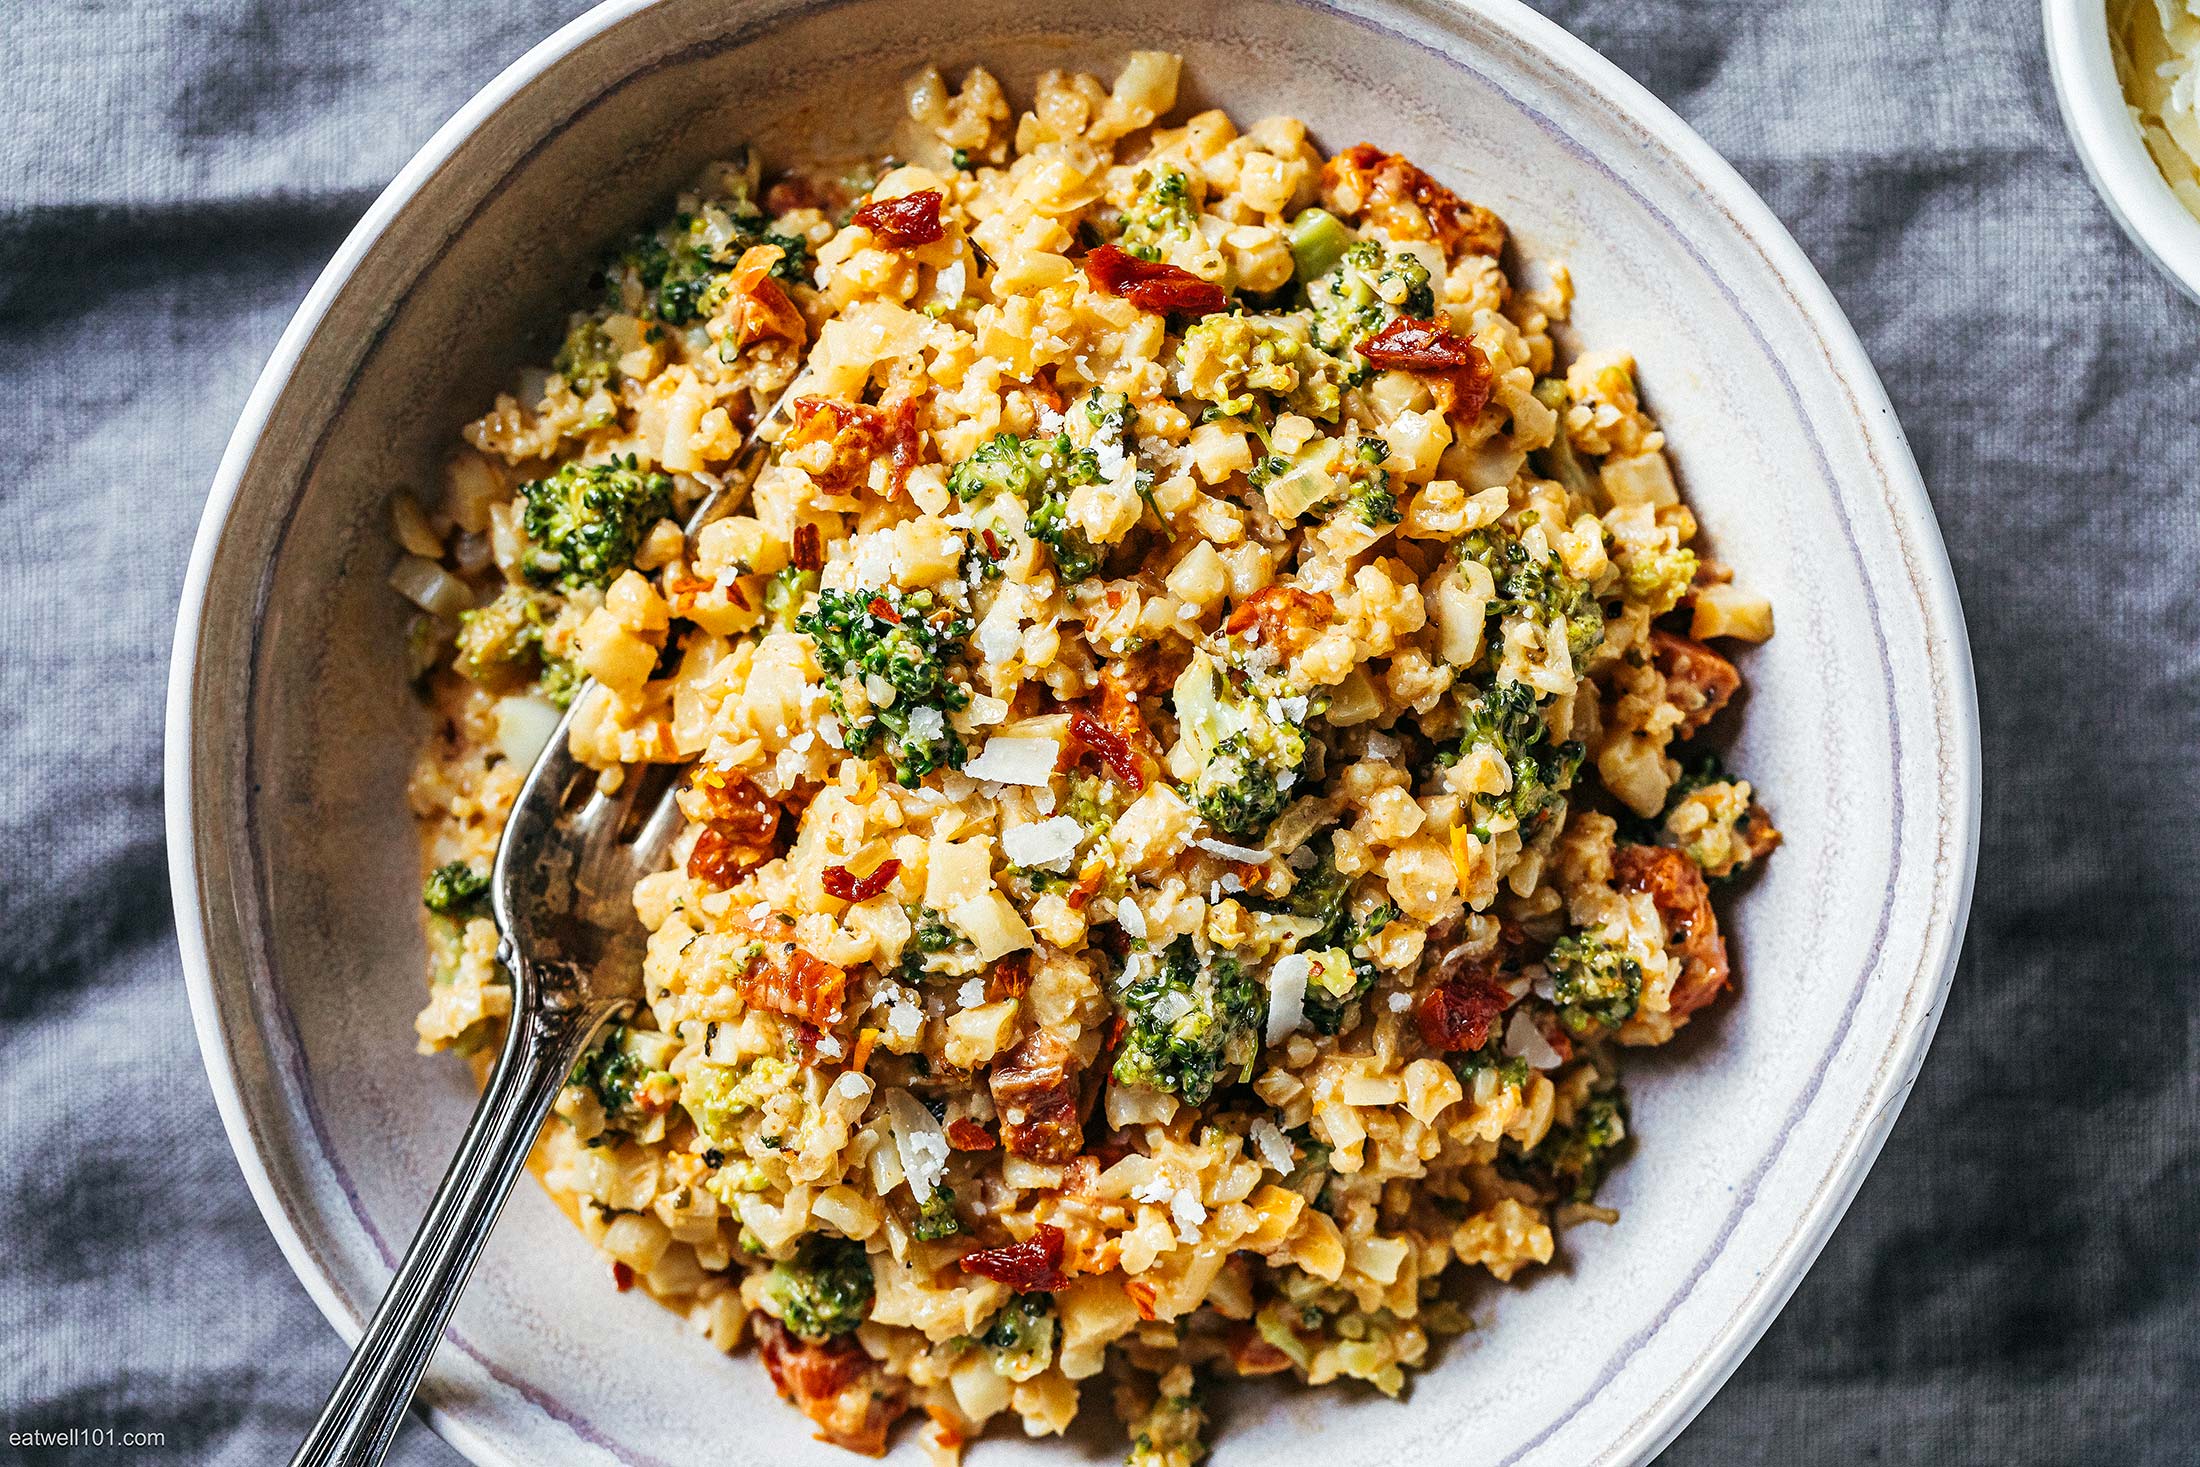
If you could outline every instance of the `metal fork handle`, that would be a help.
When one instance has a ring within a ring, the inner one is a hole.
[[[614,1005],[561,1006],[517,1003],[502,1051],[456,1155],[329,1401],[293,1461],[293,1467],[375,1467],[385,1455],[473,1267],[562,1085]]]

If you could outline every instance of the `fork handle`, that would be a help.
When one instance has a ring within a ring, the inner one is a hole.
[[[526,987],[515,981],[515,1012],[502,1051],[452,1163],[326,1406],[292,1462],[292,1467],[372,1467],[382,1462],[453,1308],[562,1085],[613,1005],[558,1007],[518,1002]]]

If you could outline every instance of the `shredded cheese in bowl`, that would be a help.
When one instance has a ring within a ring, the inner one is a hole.
[[[2165,179],[2186,208],[2200,218],[2200,0],[2128,0],[2110,10],[2110,37],[2120,83],[2135,124]]]

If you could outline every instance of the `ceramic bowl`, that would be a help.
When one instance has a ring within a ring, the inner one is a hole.
[[[2104,0],[2042,0],[2045,42],[2060,111],[2087,174],[2115,220],[2149,260],[2195,301],[2200,303],[2200,221],[2182,205],[2163,177],[2130,114],[2115,67]]]
[[[1578,285],[1578,341],[1631,349],[1713,548],[1777,602],[1780,635],[1744,656],[1750,691],[1737,754],[1786,829],[1787,845],[1729,913],[1741,993],[1667,1049],[1639,1056],[1631,1072],[1639,1147],[1605,1194],[1624,1219],[1570,1231],[1557,1268],[1471,1297],[1480,1322],[1396,1403],[1353,1389],[1224,1391],[1219,1463],[1632,1464],[1671,1438],[1734,1367],[1799,1281],[1860,1183],[1917,1071],[1952,971],[1970,887],[1977,814],[1977,714],[1960,609],[1925,494],[1884,391],[1826,289],[1760,200],[1669,111],[1586,48],[1512,1],[1364,0],[1334,8],[1281,0],[1119,0],[1103,9],[1043,12],[1022,0],[669,0],[596,9],[524,57],[443,128],[368,212],[283,336],[223,460],[187,577],[169,705],[168,823],[181,942],[199,1036],[230,1138],[268,1222],[313,1298],[348,1337],[382,1290],[469,1113],[474,1089],[463,1064],[414,1054],[410,1019],[423,995],[415,848],[402,790],[425,719],[407,693],[385,504],[396,485],[433,485],[443,450],[517,363],[538,360],[602,246],[658,209],[696,166],[744,140],[841,154],[880,134],[903,75],[928,58],[951,70],[982,61],[1015,85],[1054,65],[1112,74],[1129,48],[1162,46],[1186,55],[1187,103],[1304,116],[1328,148],[1376,138],[1505,216],[1527,256],[1565,258]],[[746,1356],[728,1360],[639,1293],[616,1295],[598,1258],[537,1188],[523,1181],[486,1253],[423,1392],[435,1425],[479,1464],[668,1464],[720,1459],[839,1464]],[[1121,1457],[1104,1392],[1087,1405],[1099,1444],[984,1440],[977,1463]]]

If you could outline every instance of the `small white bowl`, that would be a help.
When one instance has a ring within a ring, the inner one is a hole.
[[[1399,1404],[1358,1389],[1226,1391],[1217,1466],[1443,1462],[1465,1467],[1620,1467],[1652,1457],[1726,1378],[1799,1282],[1863,1179],[1917,1072],[1953,972],[1971,887],[1980,795],[1977,711],[1961,611],[1929,502],[1881,384],[1829,292],[1763,202],[1671,112],[1602,58],[1514,0],[1116,0],[1108,6],[1048,7],[1015,0],[615,0],[576,21],[512,66],[429,142],[347,239],[276,348],[220,468],[185,583],[169,706],[166,790],[180,945],[202,1049],[224,1122],[264,1215],[309,1293],[348,1337],[383,1289],[476,1098],[462,1063],[413,1053],[410,1021],[423,996],[417,849],[404,802],[408,768],[428,720],[408,694],[386,506],[395,486],[433,484],[457,425],[482,410],[580,289],[599,248],[653,212],[699,164],[752,137],[783,161],[807,139],[824,153],[883,132],[901,77],[922,60],[991,64],[1019,95],[1050,65],[1112,73],[1133,46],[1186,54],[1187,106],[1302,115],[1331,149],[1369,138],[1403,151],[1506,219],[1525,259],[1566,259],[1579,289],[1573,340],[1632,351],[1712,550],[1774,599],[1780,635],[1742,655],[1751,690],[1736,753],[1788,835],[1776,860],[1728,906],[1741,993],[1629,1072],[1640,1146],[1608,1185],[1622,1222],[1569,1231],[1562,1263],[1519,1288],[1474,1287],[1480,1329],[1446,1350]],[[640,1294],[617,1295],[598,1256],[531,1182],[500,1220],[421,1395],[433,1423],[482,1466],[646,1467],[705,1459],[847,1467],[775,1393],[752,1355],[729,1361]],[[1122,1445],[1037,1444],[999,1431],[973,1449],[973,1467],[1121,1459]],[[1111,1427],[1105,1389],[1085,1407],[1100,1437]],[[895,1460],[922,1460],[907,1432]]]
[[[2170,190],[2131,117],[2114,62],[2104,0],[2043,0],[2046,50],[2062,115],[2086,171],[2116,221],[2149,259],[2195,301],[2200,303],[2200,223]]]

